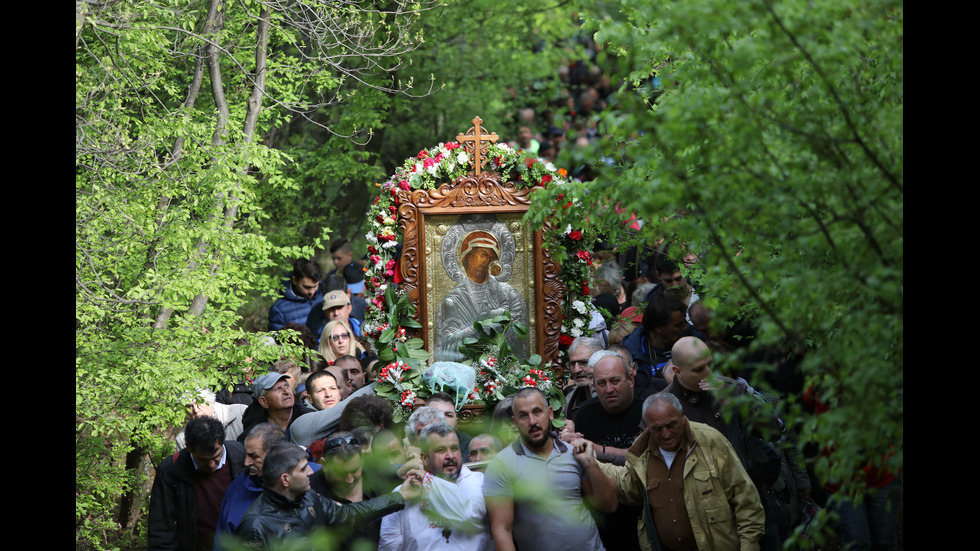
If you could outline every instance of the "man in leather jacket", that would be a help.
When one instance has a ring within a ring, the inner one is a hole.
[[[357,524],[375,519],[402,509],[407,501],[417,500],[421,493],[420,479],[423,473],[416,471],[411,472],[401,490],[362,502],[340,505],[311,491],[310,480],[312,473],[305,450],[296,444],[284,443],[276,446],[267,453],[263,467],[263,493],[245,515],[238,529],[238,535],[248,547],[267,546],[270,542],[287,537],[305,536],[318,527],[343,526],[350,528]]]

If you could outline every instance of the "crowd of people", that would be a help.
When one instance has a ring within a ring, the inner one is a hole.
[[[457,399],[436,392],[402,425],[394,423],[392,403],[374,393],[374,356],[358,331],[364,314],[363,276],[349,243],[340,240],[331,249],[336,269],[324,277],[316,261],[297,259],[282,296],[269,311],[272,336],[285,329],[309,351],[303,359],[282,359],[254,380],[218,393],[204,387],[186,398],[188,423],[177,436],[177,451],[157,468],[149,509],[150,549],[227,549],[235,542],[251,547],[269,547],[284,539],[319,536],[331,548],[351,549],[362,540],[379,549],[664,550],[775,550],[825,495],[803,467],[793,430],[780,419],[779,397],[758,391],[736,373],[721,377],[712,370],[714,354],[732,347],[730,335],[715,335],[699,289],[679,269],[699,262],[695,251],[675,262],[660,252],[606,255],[597,271],[596,302],[604,316],[593,335],[573,340],[564,361],[566,404],[554,412],[544,392],[529,386],[500,402],[477,432],[458,426]],[[840,509],[842,538],[858,548],[897,549],[896,475],[870,468],[865,474],[869,485],[881,489],[861,505],[849,503]],[[747,407],[724,408],[732,400]]]

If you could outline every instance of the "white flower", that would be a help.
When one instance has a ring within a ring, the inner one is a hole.
[[[434,176],[438,170],[440,166],[440,164],[439,163],[435,163],[429,166],[426,170],[428,173]]]
[[[365,236],[366,240],[372,244],[376,244],[378,241],[376,236],[372,232],[368,232]]]
[[[562,332],[565,333],[569,333],[569,329],[567,325],[562,325]]]
[[[390,249],[395,247],[398,243],[395,241],[386,241],[386,242],[382,244],[382,248],[386,249]]]
[[[451,172],[453,171],[455,167],[455,163],[450,160],[452,159],[447,159],[446,163],[445,164],[447,172]]]
[[[574,326],[573,330],[574,332],[574,328],[580,328],[584,326],[585,324],[584,320],[581,318],[575,318],[573,321],[573,326]]]
[[[565,235],[569,235],[572,230],[573,229],[571,224],[568,224],[564,232]]]
[[[572,308],[579,312],[579,313],[583,315],[587,313],[587,307],[583,301],[579,300],[572,301]]]
[[[501,149],[504,150],[510,149],[509,148],[509,147],[506,143],[502,143],[497,146]]]
[[[462,164],[467,163],[469,159],[468,155],[464,152],[460,152],[456,157],[458,163]]]
[[[387,284],[382,284],[378,286],[378,290],[377,292],[379,295],[385,292],[387,288]]]
[[[583,336],[583,332],[580,328],[576,327],[570,331],[570,335],[575,338]]]
[[[413,173],[417,174],[422,172],[424,168],[423,163],[419,162],[414,165],[413,169]]]
[[[545,165],[545,169],[550,172],[555,172],[556,168],[554,164],[550,162],[546,162]]]

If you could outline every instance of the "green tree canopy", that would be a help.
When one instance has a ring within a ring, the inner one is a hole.
[[[358,90],[394,94],[402,90],[384,76],[398,68],[404,55],[422,41],[414,25],[429,3],[203,1],[165,0],[157,2],[76,3],[76,546],[110,547],[116,534],[138,525],[148,458],[156,462],[173,449],[164,436],[183,419],[184,394],[194,388],[223,383],[295,351],[240,332],[238,311],[249,291],[279,289],[276,267],[298,256],[310,256],[313,247],[269,239],[267,224],[278,196],[296,196],[300,185],[285,168],[290,156],[262,141],[295,117],[341,132],[359,130],[340,117],[312,121],[315,115],[350,98]]]
[[[775,348],[799,361],[798,370],[830,411],[815,417],[802,415],[797,404],[788,419],[803,424],[802,437],[828,451],[816,467],[823,481],[843,483],[846,495],[864,492],[856,473],[870,461],[897,471],[903,462],[903,7],[901,2],[726,0],[691,2],[623,0],[589,3],[586,14],[599,42],[605,45],[605,64],[616,66],[624,84],[617,94],[617,108],[604,113],[604,126],[612,131],[596,153],[605,156],[595,183],[552,190],[538,198],[536,216],[542,221],[559,192],[586,203],[617,202],[646,221],[642,237],[649,243],[665,236],[676,259],[688,249],[703,255],[693,274],[704,286],[705,304],[714,309],[716,324],[738,317],[752,320],[757,332],[750,349]],[[727,365],[739,368],[740,359],[732,357]]]

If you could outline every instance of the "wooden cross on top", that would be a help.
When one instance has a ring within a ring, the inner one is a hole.
[[[490,143],[495,143],[498,137],[494,131],[489,134],[481,133],[481,127],[482,119],[477,115],[471,122],[475,125],[469,129],[467,134],[460,133],[456,139],[470,156],[472,160],[472,164],[475,168],[475,175],[480,175],[482,164],[481,154],[486,153]]]

